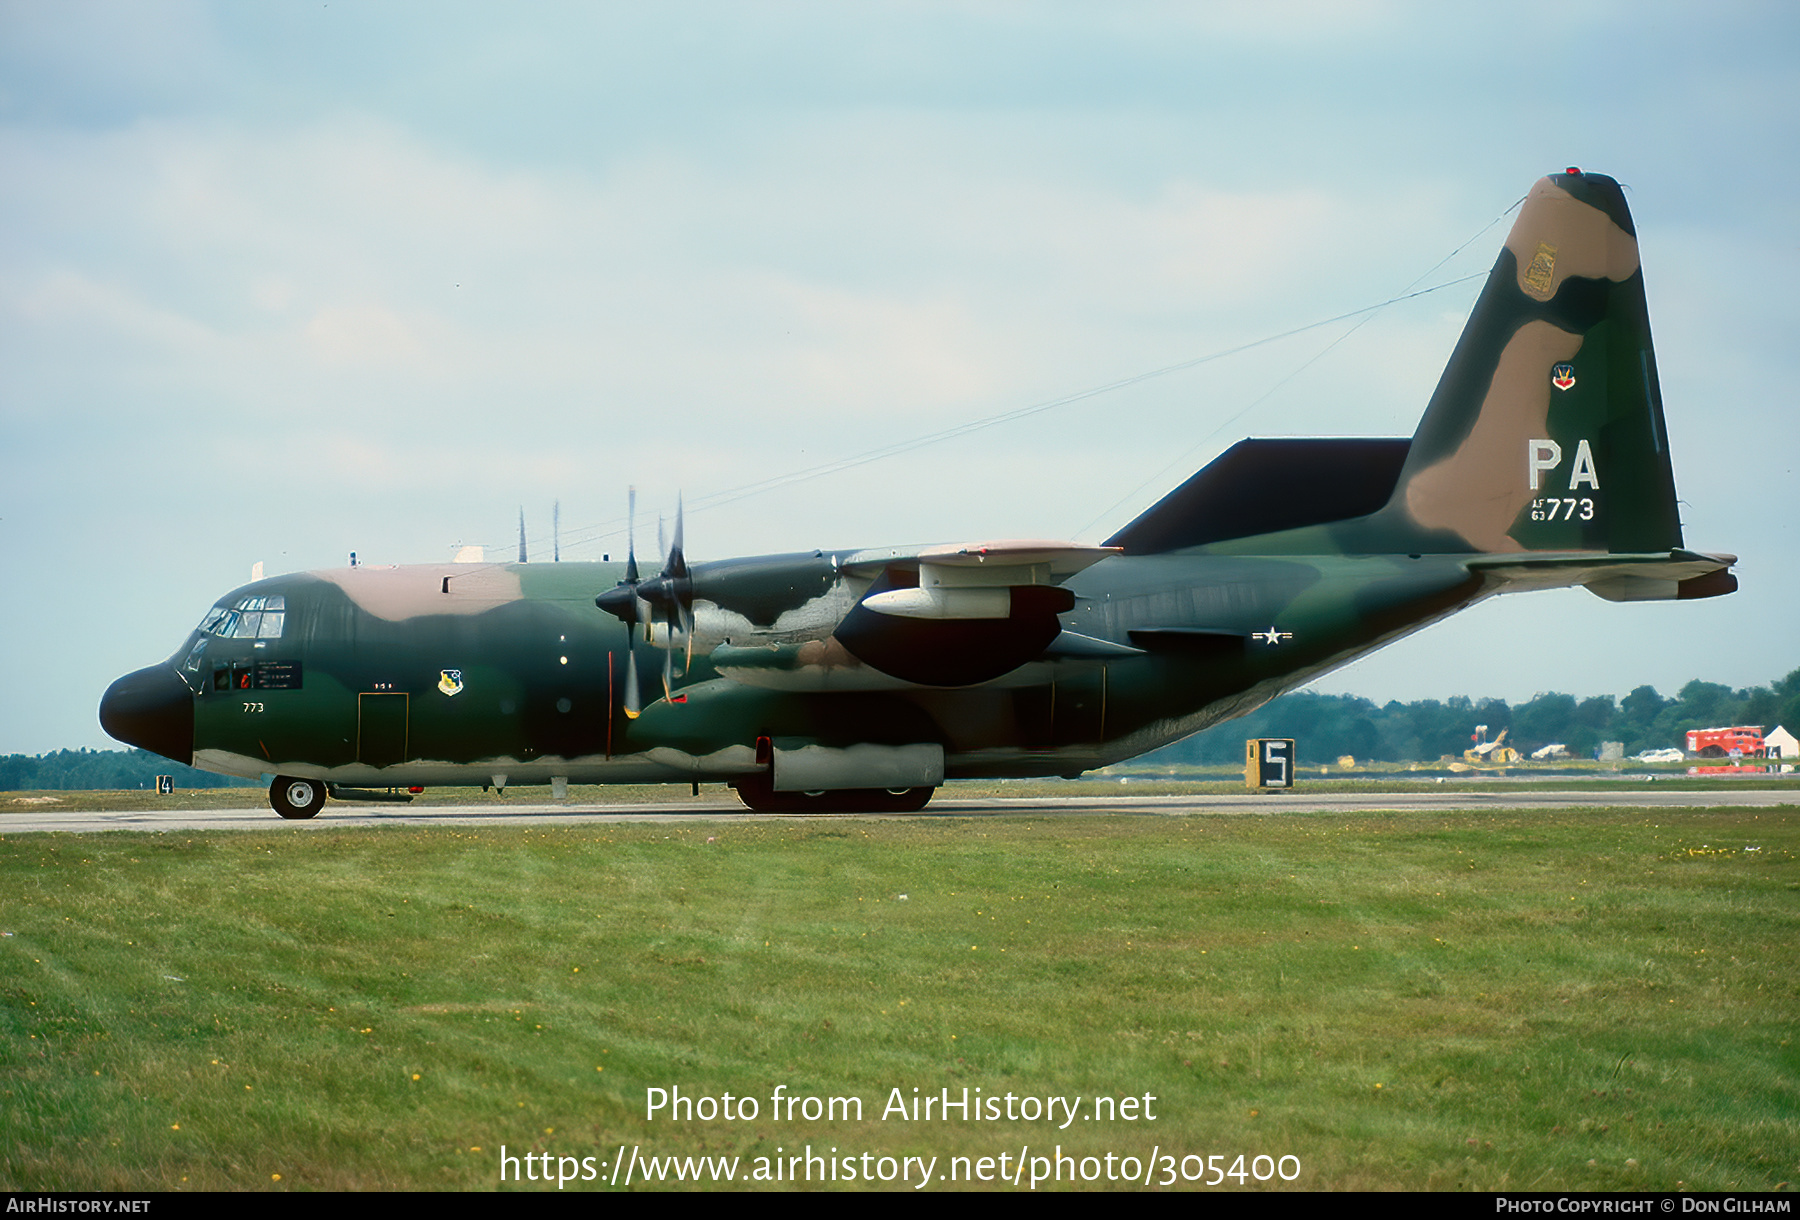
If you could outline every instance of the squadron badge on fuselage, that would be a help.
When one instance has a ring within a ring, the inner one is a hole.
[[[461,669],[445,669],[440,671],[440,679],[437,685],[439,690],[447,696],[455,696],[463,690],[464,686]]]

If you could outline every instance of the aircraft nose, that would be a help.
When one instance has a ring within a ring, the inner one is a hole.
[[[135,671],[113,682],[102,698],[98,714],[102,727],[113,738],[186,764],[192,764],[194,725],[193,699],[190,690],[170,666],[162,664]]]

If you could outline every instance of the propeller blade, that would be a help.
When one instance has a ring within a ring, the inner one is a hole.
[[[673,699],[674,653],[679,644],[684,653],[681,675],[684,679],[691,670],[695,621],[693,606],[693,582],[685,557],[685,515],[683,502],[678,500],[674,537],[666,552],[662,572],[648,580],[640,578],[635,558],[635,488],[631,488],[628,516],[628,555],[626,576],[614,588],[596,597],[596,605],[626,623],[634,641],[636,627],[641,625],[646,643],[657,646],[657,630],[659,623],[665,628],[663,678],[664,697]],[[627,681],[633,698],[637,694],[634,660],[627,658],[633,676]],[[664,519],[658,516],[659,546],[664,542]]]
[[[683,539],[684,533],[684,511],[682,498],[678,492],[678,506],[672,546],[665,559],[664,574],[676,578],[685,577],[687,573],[687,566],[685,561]]]
[[[626,627],[627,656],[625,682],[622,704],[627,718],[634,719],[641,713],[641,696],[635,659],[635,643],[638,625],[643,624],[647,640],[653,640],[654,607],[644,600],[640,588],[642,583],[635,556],[635,512],[636,490],[634,486],[628,489],[628,557],[624,578],[613,588],[596,596],[595,603],[598,608],[618,618]]]
[[[639,576],[635,554],[635,506],[637,495],[635,486],[629,486],[628,491],[628,558],[625,582],[635,587],[638,582]]]

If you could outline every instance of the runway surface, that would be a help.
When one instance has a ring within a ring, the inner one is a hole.
[[[1570,808],[1676,809],[1681,808],[1756,809],[1800,806],[1800,792],[1772,790],[1677,791],[1646,785],[1644,791],[1556,791],[1356,793],[1303,793],[1155,796],[935,799],[923,812],[911,814],[771,815],[750,813],[730,797],[703,798],[681,803],[623,805],[586,802],[465,806],[417,806],[331,801],[315,820],[285,822],[266,807],[218,810],[58,811],[46,808],[0,814],[0,835],[36,832],[88,833],[114,831],[165,832],[204,830],[323,830],[362,827],[581,825],[594,823],[703,821],[720,823],[777,817],[905,818],[1115,816],[1259,816],[1307,812],[1341,813],[1559,810]]]

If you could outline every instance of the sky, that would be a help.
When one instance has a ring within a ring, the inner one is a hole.
[[[97,3],[0,0],[0,630],[0,754],[107,745],[95,708],[111,679],[171,654],[214,599],[265,571],[447,560],[462,544],[510,555],[523,509],[533,558],[580,559],[623,552],[626,487],[638,487],[640,551],[684,496],[689,558],[1015,536],[1099,541],[1242,436],[1410,436],[1522,196],[1537,177],[1573,164],[1620,179],[1637,220],[1687,545],[1740,555],[1738,594],[1702,602],[1613,605],[1578,590],[1497,598],[1320,680],[1312,689],[1386,699],[1672,692],[1691,678],[1762,685],[1800,665],[1794,406],[1800,331],[1800,9],[1780,4],[815,4]],[[1444,283],[1450,286],[1325,326],[1312,325]]]

